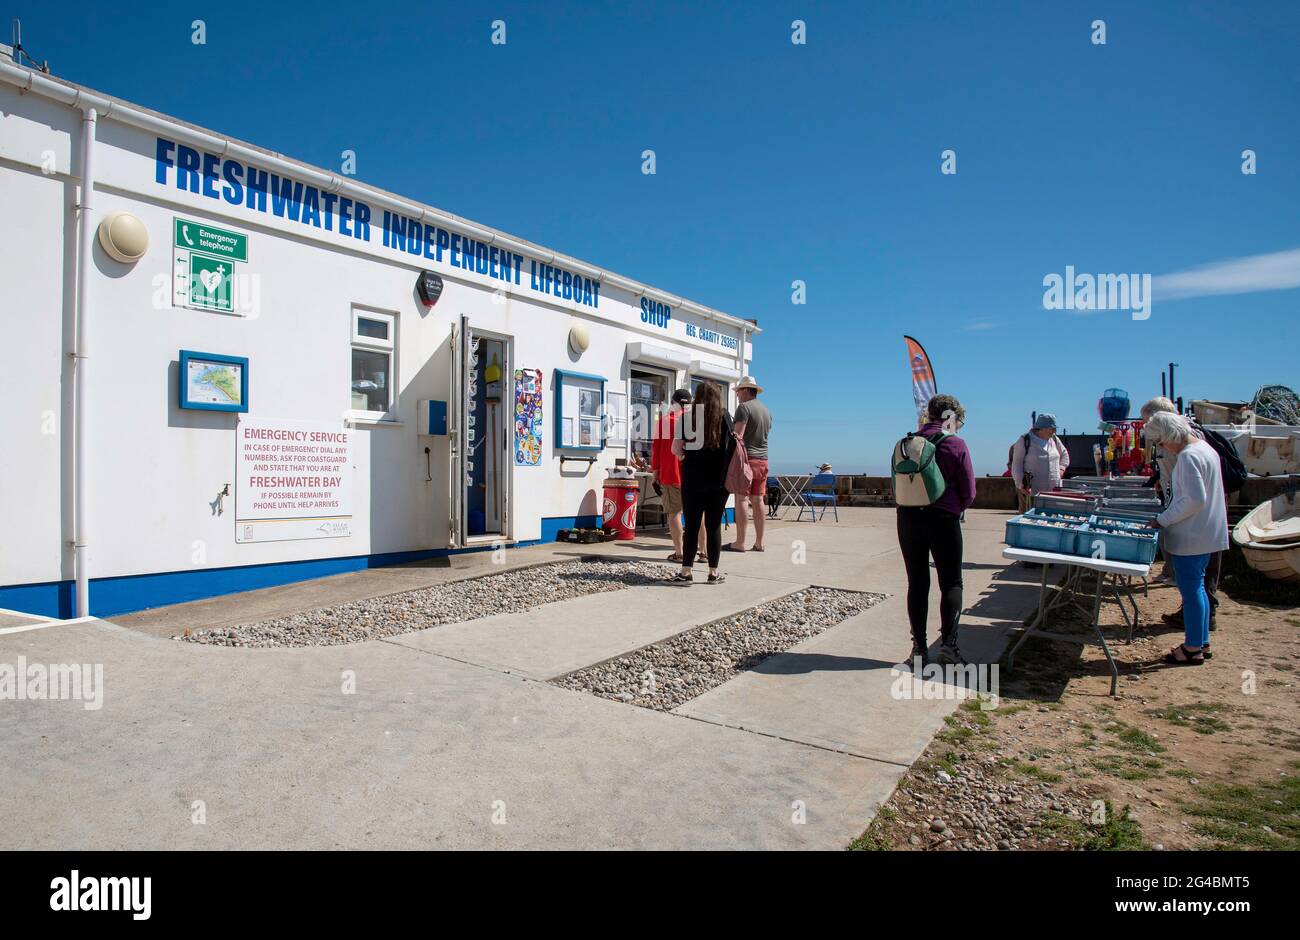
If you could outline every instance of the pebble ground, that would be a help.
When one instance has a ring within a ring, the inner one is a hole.
[[[259,648],[339,645],[404,634],[436,626],[528,610],[555,601],[664,582],[666,566],[642,562],[593,560],[565,562],[514,570],[480,578],[452,582],[422,589],[350,602],[280,618],[193,633],[173,639],[210,645]]]
[[[882,601],[885,595],[822,588],[808,588],[715,622],[695,628],[655,644],[553,680],[556,685],[658,710],[669,711],[765,660]]]

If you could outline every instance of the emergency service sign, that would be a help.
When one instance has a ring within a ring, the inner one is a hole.
[[[353,474],[352,431],[340,423],[251,418],[239,422],[236,433],[236,543],[343,537],[351,534]]]

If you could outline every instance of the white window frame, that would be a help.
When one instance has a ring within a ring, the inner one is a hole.
[[[398,341],[397,334],[399,318],[396,313],[358,306],[353,306],[351,310],[350,330],[351,338],[348,363],[349,376],[352,370],[352,351],[385,353],[389,359],[389,369],[386,377],[388,408],[383,411],[349,408],[346,413],[346,418],[373,421],[393,421],[398,407]],[[388,334],[386,339],[362,335],[359,329],[359,322],[362,318],[387,324]]]

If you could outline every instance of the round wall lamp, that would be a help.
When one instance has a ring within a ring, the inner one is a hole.
[[[588,331],[585,325],[580,324],[576,324],[570,328],[568,340],[570,347],[576,355],[580,356],[586,351],[589,346],[590,341]]]
[[[146,252],[149,240],[147,228],[139,218],[129,212],[119,211],[107,215],[101,222],[98,228],[98,239],[105,252],[116,261],[127,263],[133,263],[139,260]]]

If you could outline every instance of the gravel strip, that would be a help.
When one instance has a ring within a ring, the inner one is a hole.
[[[999,758],[990,755],[977,762],[966,763],[950,772],[913,771],[900,786],[888,804],[905,817],[899,824],[908,831],[906,840],[911,847],[933,850],[996,850],[1070,848],[1070,843],[1054,834],[1056,829],[1047,823],[1049,817],[1062,817],[1077,824],[1087,823],[1093,810],[1090,801],[1071,792],[1056,792],[1045,782],[1009,779],[999,771]]]
[[[339,645],[409,633],[435,626],[524,611],[561,600],[664,582],[667,568],[661,564],[607,560],[561,562],[522,569],[328,607],[279,618],[225,628],[199,631],[172,639],[211,645],[263,648]]]
[[[779,653],[880,602],[886,595],[814,587],[805,589],[710,624],[706,624],[621,657],[551,680],[555,685],[662,711],[671,710]]]

